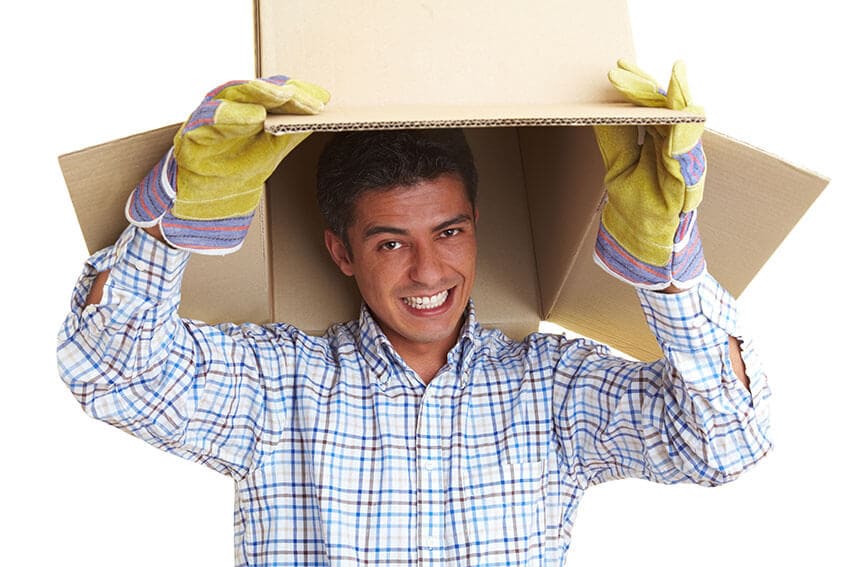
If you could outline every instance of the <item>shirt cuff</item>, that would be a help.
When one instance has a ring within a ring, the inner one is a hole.
[[[114,245],[97,252],[87,262],[94,272],[110,271],[105,290],[111,289],[127,291],[138,297],[157,302],[179,297],[182,277],[191,254],[187,251],[175,249],[158,240],[139,227],[129,225],[120,236]]]
[[[728,342],[728,335],[739,336],[738,327],[738,316],[734,298],[709,274],[705,274],[698,285],[684,292],[669,294],[638,289],[638,295],[649,325],[660,343],[675,350],[696,350],[714,346]]]

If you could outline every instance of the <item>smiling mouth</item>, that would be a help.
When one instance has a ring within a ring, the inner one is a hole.
[[[435,309],[441,307],[446,301],[448,299],[450,290],[448,289],[430,296],[412,296],[402,298],[403,302],[414,309],[421,310],[426,310]]]

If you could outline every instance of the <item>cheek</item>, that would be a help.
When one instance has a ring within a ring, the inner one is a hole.
[[[370,257],[363,262],[360,270],[362,278],[371,282],[375,288],[386,288],[390,287],[406,274],[407,266],[407,260],[402,250],[394,254],[376,254]]]
[[[474,268],[476,260],[477,248],[475,241],[467,241],[454,243],[446,249],[446,253],[444,257],[447,264],[454,266],[458,271],[468,271]]]

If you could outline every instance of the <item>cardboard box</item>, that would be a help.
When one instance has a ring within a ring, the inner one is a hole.
[[[368,3],[255,0],[257,75],[287,74],[326,86],[334,96],[327,111],[316,117],[274,117],[266,125],[270,131],[311,130],[316,132],[284,161],[267,184],[266,196],[242,250],[225,258],[194,256],[186,276],[181,314],[207,321],[288,321],[314,334],[354,316],[360,301],[354,283],[341,275],[325,252],[314,194],[315,161],[330,132],[353,129],[462,126],[474,151],[480,175],[479,267],[473,296],[482,322],[518,337],[537,329],[540,320],[548,320],[643,359],[658,357],[659,350],[643,319],[634,291],[593,265],[592,251],[604,188],[602,167],[590,124],[670,123],[700,119],[683,113],[634,107],[621,102],[605,75],[619,57],[634,58],[625,1],[583,2],[537,0],[518,6],[480,1],[431,0],[413,3],[385,0]],[[826,185],[827,180],[718,133],[706,132],[704,144],[709,164],[704,202],[700,209],[700,225],[710,271],[736,296],[741,292]],[[60,161],[89,250],[110,245],[126,224],[122,209],[130,190],[166,151],[178,126],[174,125],[62,156]]]

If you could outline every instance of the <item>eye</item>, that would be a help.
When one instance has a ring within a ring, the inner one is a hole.
[[[444,238],[448,238],[454,236],[455,236],[463,231],[459,228],[450,228],[445,230],[440,233],[440,236]]]
[[[388,241],[384,242],[379,245],[379,249],[382,250],[390,251],[399,249],[401,246],[401,242],[393,240],[394,241]]]

